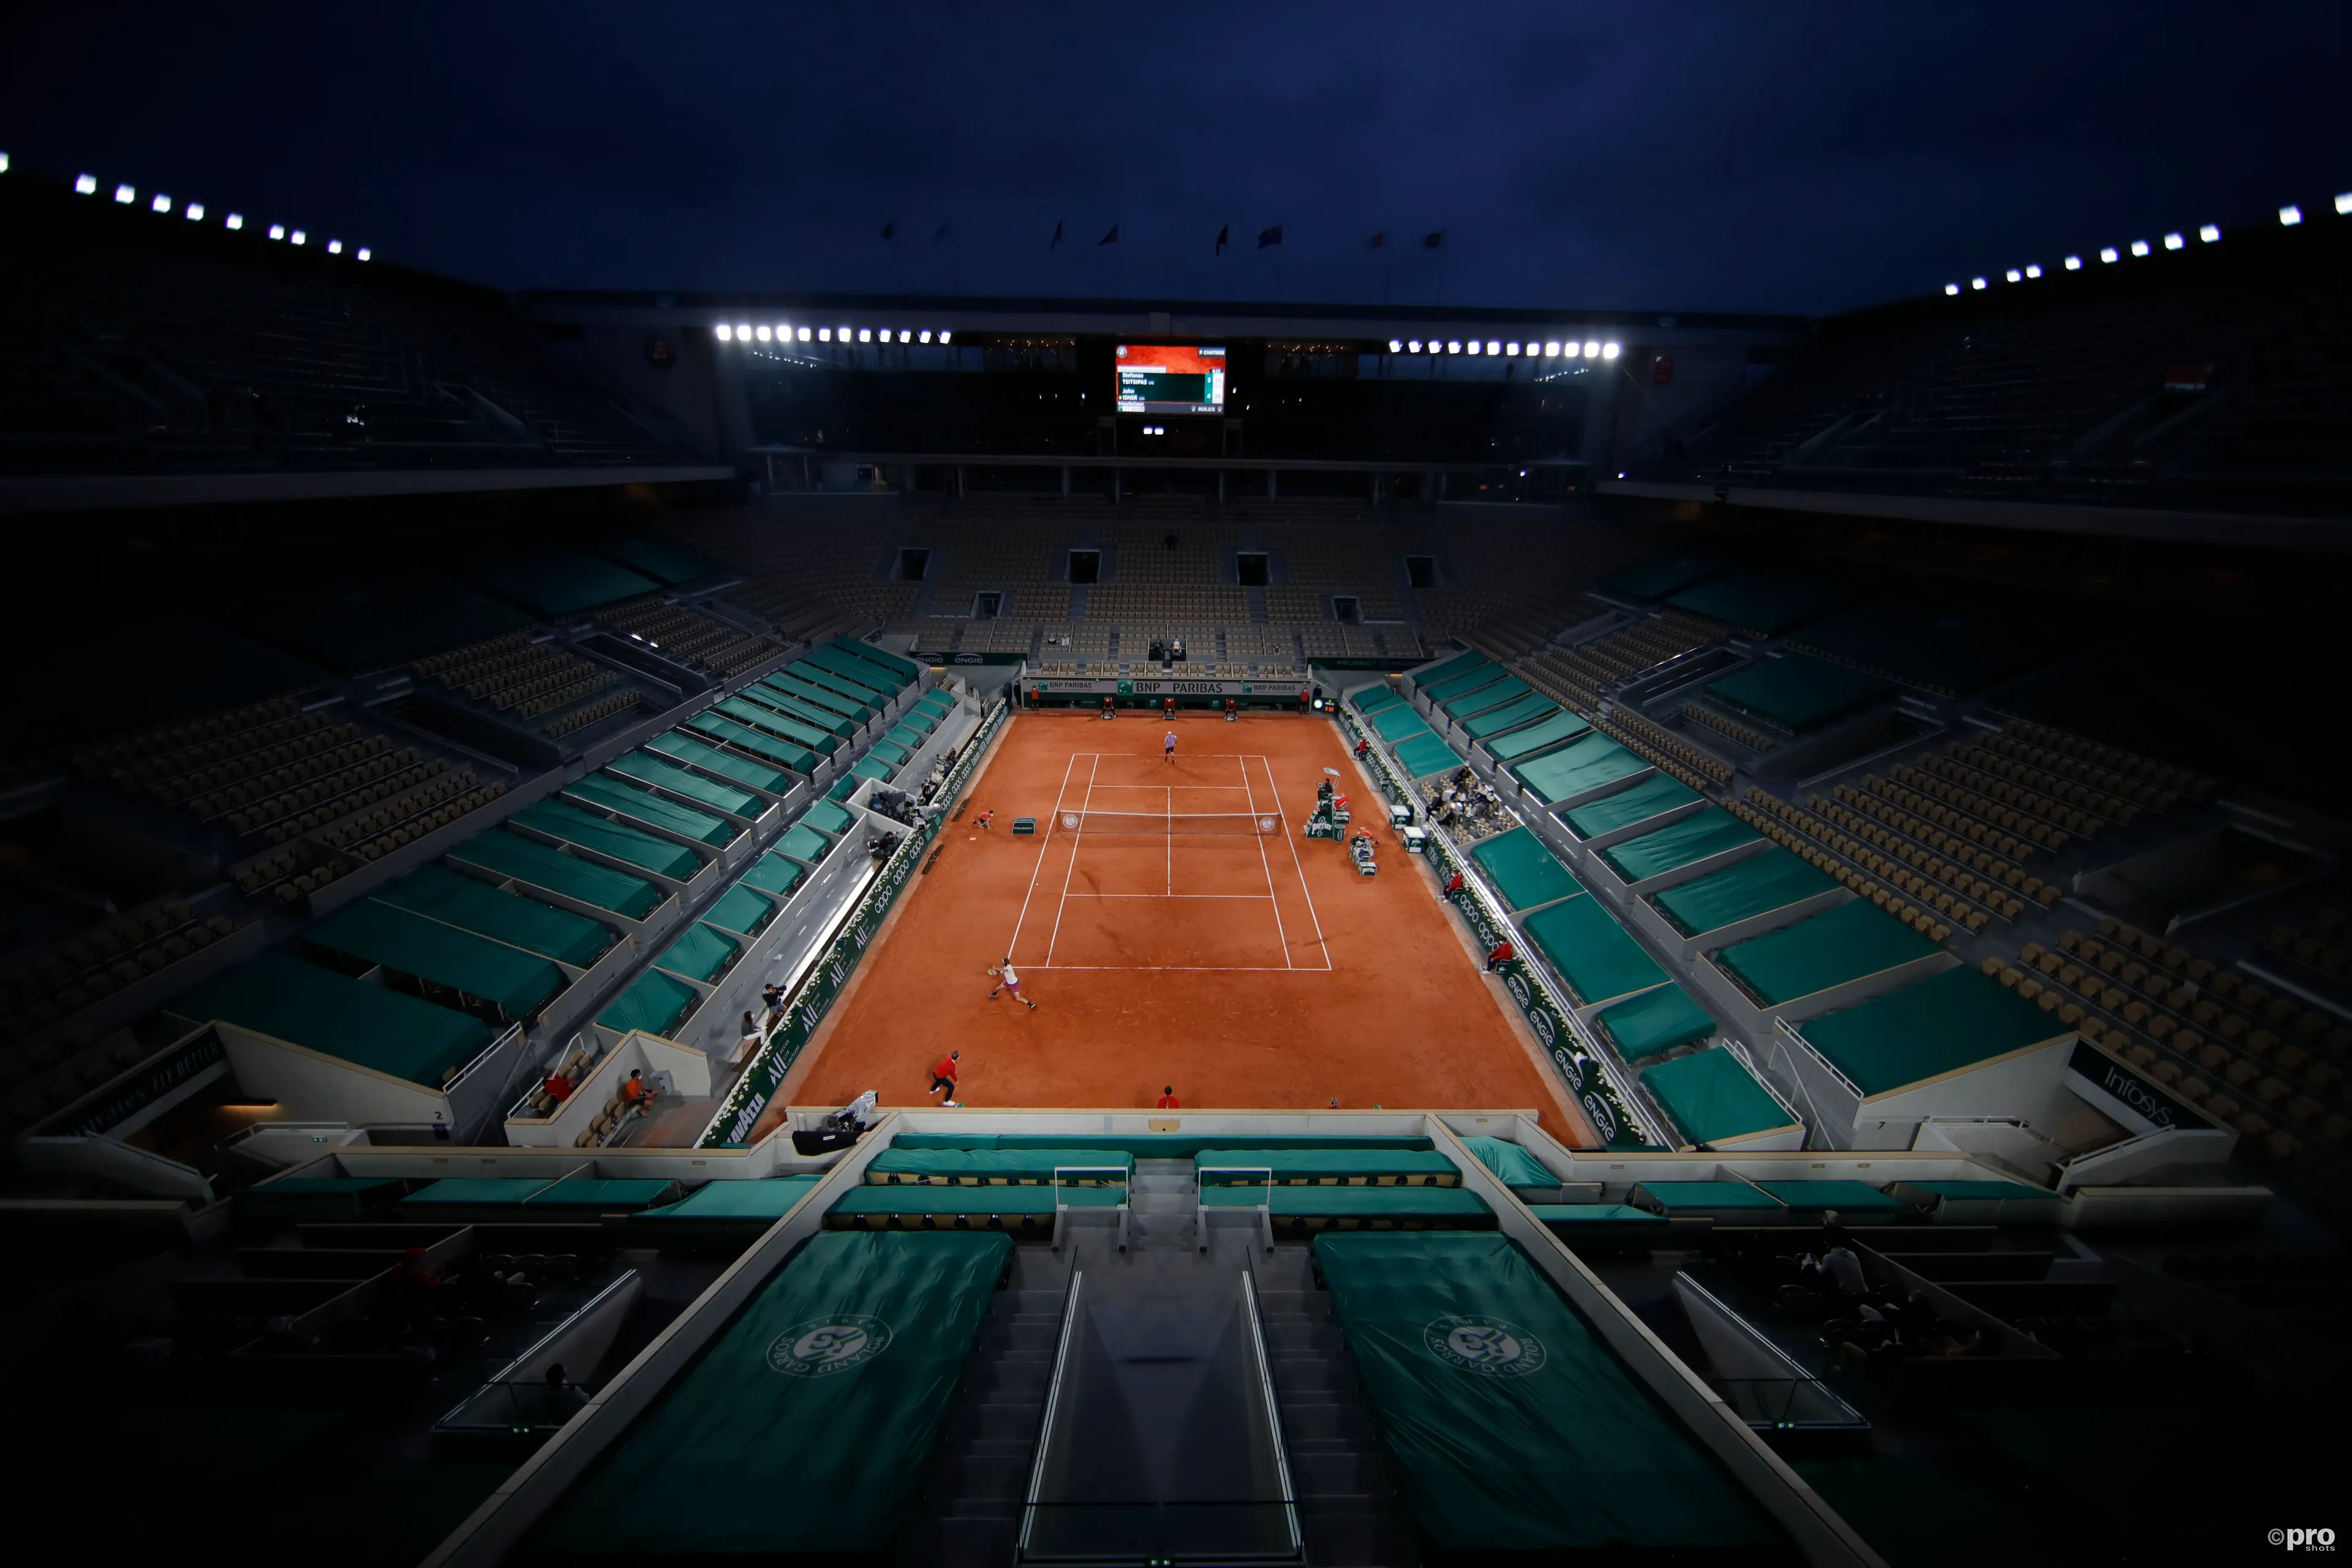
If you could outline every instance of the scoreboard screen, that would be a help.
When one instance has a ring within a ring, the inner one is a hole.
[[[1223,412],[1225,389],[1225,351],[1223,347],[1120,344],[1116,347],[1116,405],[1118,412],[1150,415],[1215,415]]]

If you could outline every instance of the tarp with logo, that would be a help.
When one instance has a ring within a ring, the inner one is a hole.
[[[877,1552],[911,1512],[949,1404],[1013,1242],[992,1234],[826,1232],[813,1237],[629,1430],[583,1473],[546,1525],[540,1548],[551,1555],[676,1560],[726,1556]],[[694,1506],[678,1506],[679,1477],[693,1477]]]
[[[1774,1560],[1788,1550],[1776,1527],[1671,1415],[1660,1406],[1509,1239],[1492,1232],[1397,1235],[1323,1234],[1314,1250],[1417,1524],[1444,1552],[1738,1552]]]

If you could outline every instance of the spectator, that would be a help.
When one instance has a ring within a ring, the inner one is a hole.
[[[1837,1244],[1829,1247],[1817,1258],[1809,1257],[1801,1269],[1805,1281],[1812,1286],[1832,1289],[1842,1297],[1859,1298],[1867,1292],[1867,1284],[1857,1257],[1849,1247]]]
[[[557,1105],[565,1102],[574,1091],[576,1087],[562,1068],[559,1068],[546,1079],[542,1087],[543,1090]]]
[[[628,1079],[622,1085],[621,1095],[627,1107],[646,1111],[658,1095],[657,1089],[643,1077],[643,1068],[632,1068]]]
[[[1465,874],[1457,870],[1444,886],[1440,895],[1441,899],[1449,899],[1464,891],[1465,887]]]
[[[1181,1110],[1179,1100],[1171,1085],[1163,1086],[1163,1091],[1157,1103],[1157,1109],[1164,1110]]]

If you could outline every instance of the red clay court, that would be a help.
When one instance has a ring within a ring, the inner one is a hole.
[[[1591,1131],[1487,982],[1425,872],[1404,851],[1328,720],[1289,715],[1179,717],[1177,760],[1164,761],[1160,715],[1019,714],[976,781],[933,868],[917,880],[862,965],[852,990],[798,1064],[761,1131],[789,1104],[842,1103],[872,1088],[885,1105],[925,1104],[929,1066],[950,1048],[962,1050],[961,1101],[992,1107],[1150,1107],[1171,1082],[1187,1109],[1257,1108],[1533,1109],[1563,1142],[1592,1143]],[[1379,844],[1380,875],[1360,877],[1341,843],[1301,837],[1327,765]],[[991,968],[1009,954],[1037,1011],[988,998]],[[1037,818],[1036,837],[1010,833],[1017,816]],[[970,826],[980,810],[994,812],[992,830]]]

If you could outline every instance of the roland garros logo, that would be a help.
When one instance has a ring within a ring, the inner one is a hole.
[[[880,1354],[892,1342],[890,1325],[874,1317],[845,1315],[800,1323],[783,1331],[769,1347],[766,1359],[772,1370],[791,1376],[820,1378],[845,1372]]]
[[[1541,1340],[1508,1321],[1485,1316],[1444,1316],[1432,1321],[1423,1330],[1424,1347],[1437,1359],[1458,1369],[1483,1376],[1497,1378],[1525,1376],[1541,1369],[1547,1357]]]

